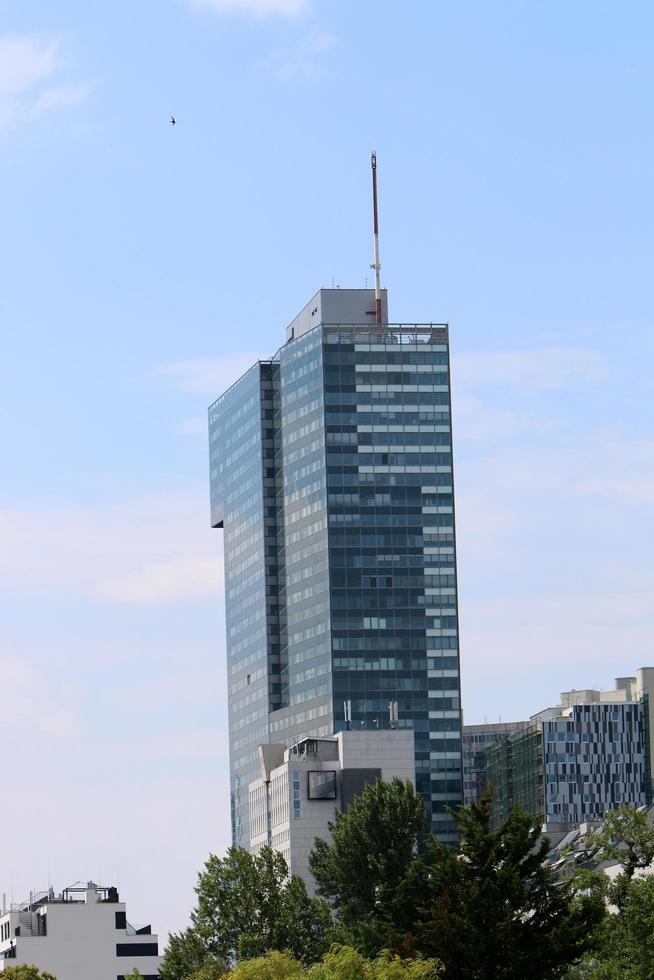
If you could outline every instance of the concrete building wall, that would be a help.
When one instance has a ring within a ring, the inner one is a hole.
[[[114,980],[138,969],[145,980],[153,980],[158,977],[161,960],[158,953],[158,936],[150,934],[128,934],[127,924],[116,925],[126,917],[126,906],[122,902],[99,902],[97,892],[91,888],[86,891],[85,901],[47,902],[35,911],[10,911],[0,918],[0,935],[5,934],[8,925],[10,935],[0,942],[0,973],[7,967],[33,963],[42,971],[50,971],[60,980]],[[143,952],[147,948],[157,951],[155,955]],[[16,936],[17,927],[21,932]],[[15,956],[9,955],[14,949]]]
[[[250,786],[250,824],[259,828],[264,817],[262,809],[266,805],[271,847],[285,857],[290,873],[301,875],[311,895],[315,889],[309,869],[309,856],[317,838],[329,839],[328,823],[333,819],[335,810],[345,810],[353,790],[362,791],[366,784],[380,778],[390,780],[395,777],[415,784],[414,743],[413,731],[396,729],[375,731],[344,731],[329,739],[314,740],[319,748],[303,757],[287,750],[284,763],[269,773],[268,794],[260,792],[266,784],[266,774]],[[318,773],[334,776],[334,797],[315,798],[316,787],[312,787]],[[251,838],[250,849],[256,854],[261,848],[264,839],[260,834]]]
[[[286,329],[286,341],[296,339],[320,324],[330,325],[375,323],[375,289],[321,289],[311,299]],[[382,289],[382,321],[388,324],[388,309],[387,290]]]

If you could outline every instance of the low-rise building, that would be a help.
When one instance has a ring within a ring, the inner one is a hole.
[[[145,980],[159,980],[160,959],[157,936],[152,934],[151,925],[134,925],[127,921],[126,905],[120,901],[116,887],[102,887],[89,882],[68,887],[57,895],[51,887],[48,891],[31,894],[28,901],[12,905],[0,914],[0,974],[8,966],[32,964],[55,975],[58,980],[122,980],[136,968]]]
[[[650,690],[654,690],[654,668],[640,668],[633,677],[617,678],[615,689],[608,691],[590,689],[562,692],[560,705],[548,708],[534,715],[523,729],[507,735],[484,749],[481,782],[493,790],[493,820],[495,824],[506,818],[514,805],[518,804],[541,820],[546,827],[569,827],[589,821],[599,821],[608,810],[620,805],[646,806],[652,801],[652,767],[654,734]]]
[[[250,850],[257,854],[265,844],[284,855],[291,874],[301,875],[311,894],[314,888],[308,861],[316,838],[329,839],[328,822],[333,819],[335,808],[344,811],[365,786],[379,779],[389,780],[395,777],[415,783],[414,738],[411,729],[343,731],[332,737],[303,739],[289,748],[279,744],[260,745],[258,750],[262,777],[249,785]]]

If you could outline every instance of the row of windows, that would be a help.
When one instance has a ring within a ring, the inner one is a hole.
[[[446,351],[440,352],[429,350],[387,349],[380,351],[365,351],[365,362],[372,364],[401,364],[418,365],[427,364],[448,365],[448,355]],[[363,352],[345,349],[340,347],[336,350],[330,347],[326,347],[323,355],[325,366],[344,364],[348,365],[362,363],[364,356]]]
[[[368,425],[436,425],[449,427],[450,418],[449,411],[445,406],[439,406],[439,410],[427,409],[416,410],[418,406],[412,406],[412,410],[403,412],[390,410],[387,411],[381,406],[373,411],[362,410],[360,405],[357,411],[350,411],[348,406],[343,406],[339,409],[332,405],[332,410],[325,413],[325,422],[328,428],[332,426],[355,425],[363,426]]]
[[[420,391],[392,391],[388,390],[372,391],[364,391],[365,385],[350,386],[351,390],[326,390],[324,396],[324,406],[344,406],[354,413],[362,400],[361,395],[365,393],[366,401],[372,402],[383,402],[385,407],[391,410],[397,405],[412,406],[417,410],[426,408],[433,411],[435,406],[445,406],[449,408],[449,393],[445,391],[435,391],[427,393]],[[376,411],[376,406],[372,405],[373,411]],[[424,404],[428,399],[429,405]]]

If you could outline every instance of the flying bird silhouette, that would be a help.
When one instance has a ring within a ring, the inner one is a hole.
[[[176,123],[175,117],[171,115],[170,120],[171,125],[173,125],[173,127]]]

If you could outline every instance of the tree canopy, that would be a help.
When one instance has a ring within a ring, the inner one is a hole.
[[[38,968],[33,965],[20,964],[13,966],[5,967],[2,974],[2,978],[9,978],[9,980],[58,980],[53,974],[48,972],[40,972]]]
[[[204,976],[198,971],[210,969],[219,975],[231,962],[259,957],[273,950],[286,950],[304,964],[314,963],[328,948],[332,920],[325,901],[309,898],[304,882],[297,876],[289,877],[286,863],[282,855],[265,846],[256,856],[241,848],[231,847],[224,858],[211,855],[199,876],[196,888],[197,904],[191,916],[191,926],[181,934],[171,935],[161,969],[162,980],[184,980],[188,977]]]
[[[550,845],[541,838],[539,822],[517,807],[497,830],[490,829],[491,798],[487,797],[480,802],[460,809],[455,817],[460,839],[458,851],[431,839],[424,855],[418,858],[397,891],[391,910],[396,945],[429,956],[439,956],[445,964],[447,980],[546,980],[560,975],[587,950],[593,928],[604,916],[603,898],[593,892],[578,893],[573,882],[561,882],[543,863]]]
[[[396,778],[389,782],[379,780],[367,786],[362,794],[356,797],[346,812],[336,812],[334,820],[328,824],[332,841],[317,839],[310,857],[310,869],[316,882],[318,894],[329,900],[343,925],[353,928],[366,922],[397,888],[414,861],[419,836],[425,827],[425,812],[422,800],[410,782],[404,782]]]
[[[649,876],[642,878],[635,877],[622,883],[620,891],[621,903],[619,910],[606,916],[597,930],[595,948],[569,975],[576,980],[650,980],[654,975],[654,877]]]
[[[369,961],[351,947],[334,945],[321,961],[308,968],[304,968],[301,963],[288,954],[275,952],[264,957],[242,962],[229,974],[226,980],[436,980],[442,973],[442,963],[417,958],[403,960],[398,956],[385,953]]]
[[[345,814],[338,815],[331,826],[332,843],[317,840],[310,863],[320,893],[330,899],[337,921],[354,945],[371,957],[388,948],[403,955],[419,955],[444,961],[448,980],[539,980],[558,976],[588,948],[593,927],[604,915],[603,898],[593,890],[577,890],[573,882],[561,882],[542,864],[550,847],[541,837],[539,822],[517,808],[497,830],[490,827],[491,798],[460,809],[455,816],[459,837],[458,849],[442,844],[432,836],[418,845],[423,821],[422,804],[410,785],[396,781],[370,785]]]
[[[628,886],[637,871],[647,869],[654,860],[654,829],[648,812],[639,810],[632,806],[623,806],[607,813],[600,828],[588,837],[589,846],[598,848],[597,861],[616,861],[622,868],[622,872],[616,879],[610,891],[611,900],[620,907],[628,891]]]

